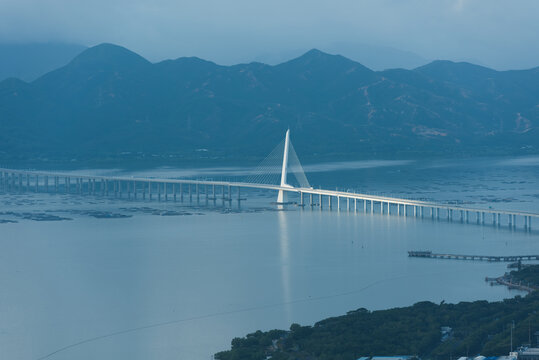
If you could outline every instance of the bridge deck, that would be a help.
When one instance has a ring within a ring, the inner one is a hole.
[[[295,187],[266,184],[260,184],[240,182],[205,180],[160,178],[144,177],[108,176],[84,174],[53,172],[20,170],[0,168],[0,173],[39,177],[75,178],[87,180],[100,181],[114,181],[148,183],[173,184],[187,184],[232,187],[240,188],[261,189],[277,191],[281,190],[287,192],[330,197],[363,201],[374,203],[379,203],[383,207],[385,203],[404,207],[409,206],[424,208],[441,209],[448,211],[455,211],[463,213],[468,212],[482,214],[488,214],[516,216],[524,217],[527,225],[532,218],[539,218],[539,214],[525,211],[506,210],[466,207],[455,205],[391,197],[339,191],[320,189]]]

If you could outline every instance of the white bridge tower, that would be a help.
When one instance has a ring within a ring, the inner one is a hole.
[[[281,176],[280,187],[287,187],[291,188],[293,187],[287,184],[288,164],[289,153],[290,139],[290,130],[288,129],[286,133],[285,140],[283,158]],[[281,188],[278,192],[277,204],[282,204],[286,202],[285,192]]]

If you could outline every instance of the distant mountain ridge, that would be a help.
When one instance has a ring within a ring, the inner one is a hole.
[[[13,44],[7,43],[0,43],[0,81],[13,77],[26,81],[32,81],[48,72],[65,65],[77,55],[87,48],[84,46],[75,44],[53,43],[17,43]]]
[[[395,69],[377,72],[339,55],[330,55],[314,49],[295,59],[273,66],[257,63],[222,66],[197,58],[181,58],[153,64],[125,48],[110,44],[102,44],[84,51],[65,66],[48,73],[31,83],[11,79],[0,82],[0,159],[15,161],[34,159],[74,159],[85,160],[131,156],[135,158],[172,157],[182,159],[199,156],[195,149],[207,149],[203,156],[222,158],[240,158],[263,155],[281,140],[285,130],[290,126],[299,156],[310,157],[324,156],[345,157],[404,157],[432,155],[535,153],[539,151],[539,69],[500,72],[471,64],[436,61],[412,70]]]

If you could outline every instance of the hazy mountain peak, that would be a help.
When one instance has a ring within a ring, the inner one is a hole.
[[[86,48],[82,45],[59,43],[0,43],[0,80],[15,77],[28,82],[32,81],[45,74],[69,63],[72,59]]]
[[[10,78],[5,79],[2,81],[0,81],[0,91],[7,90],[5,89],[10,90],[23,89],[28,87],[29,85],[28,83],[24,81],[14,77],[10,77]]]
[[[308,68],[313,71],[322,70],[326,71],[335,70],[348,72],[353,70],[354,71],[360,70],[362,72],[371,72],[373,71],[359,63],[340,55],[335,55],[326,53],[317,49],[311,49],[302,55],[285,63],[279,65],[277,66],[292,67],[297,67]]]
[[[135,66],[139,65],[150,65],[150,62],[139,55],[121,46],[108,43],[103,43],[87,49],[73,59],[69,65],[101,65],[105,64],[110,65]]]
[[[416,70],[425,73],[433,73],[448,72],[459,73],[468,72],[491,73],[495,73],[496,71],[492,69],[478,65],[473,64],[468,62],[455,62],[448,60],[436,60],[415,69]]]
[[[327,53],[317,49],[313,48],[297,58],[291,61],[298,60],[307,62],[316,61],[344,61],[352,63],[356,63],[351,60],[340,55],[335,55]]]

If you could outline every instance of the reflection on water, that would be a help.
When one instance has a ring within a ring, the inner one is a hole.
[[[285,318],[288,323],[292,322],[291,305],[292,301],[290,283],[290,271],[289,236],[287,222],[287,214],[283,211],[278,211],[277,214],[279,230],[280,249],[281,269],[282,292],[283,296],[282,300],[284,304]]]

